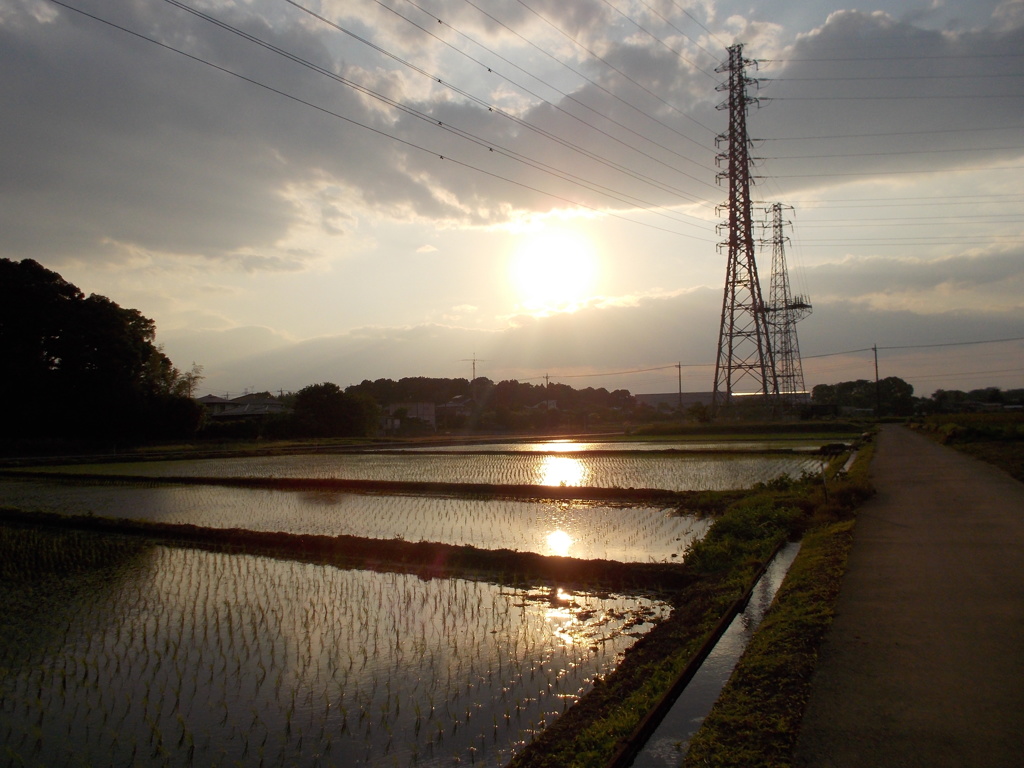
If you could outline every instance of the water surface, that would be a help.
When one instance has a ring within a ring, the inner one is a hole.
[[[0,505],[65,514],[87,514],[209,527],[334,536],[341,534],[370,538],[436,542],[488,549],[506,549],[550,555],[617,560],[628,562],[679,562],[690,545],[705,534],[712,520],[657,507],[559,501],[530,501],[357,494],[314,490],[304,491],[237,488],[217,486],[88,483],[0,479]]]
[[[588,690],[595,676],[611,672],[626,649],[668,609],[655,601],[550,589],[525,590],[460,579],[423,580],[411,575],[350,570],[260,557],[163,546],[77,532],[0,527],[0,596],[6,609],[0,616],[0,741],[13,765],[244,765],[447,766],[457,762],[498,767]]]
[[[130,475],[153,477],[235,477],[337,479],[384,481],[636,488],[650,488],[674,491],[742,489],[783,476],[799,477],[803,473],[819,473],[823,461],[808,455],[700,454],[667,454],[645,451],[608,455],[563,456],[526,452],[499,454],[449,453],[393,453],[321,454],[143,462],[57,467],[62,472]]]

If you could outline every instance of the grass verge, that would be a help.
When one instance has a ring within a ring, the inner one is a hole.
[[[790,765],[810,691],[811,680],[821,645],[834,617],[834,609],[852,540],[854,526],[853,511],[871,492],[867,474],[874,447],[870,445],[863,450],[847,476],[830,494],[826,503],[817,508],[810,528],[804,538],[801,549],[763,622],[755,634],[719,698],[692,741],[683,766],[741,767]]]
[[[950,447],[998,467],[1019,481],[1024,482],[1024,413],[1015,411],[990,413],[936,414],[910,425],[914,429]]]
[[[852,539],[853,521],[844,521],[820,528],[808,534],[775,600],[775,604],[760,626],[719,699],[692,741],[684,765],[747,768],[751,766],[785,766],[790,764],[807,699],[819,648],[833,619],[833,610]]]

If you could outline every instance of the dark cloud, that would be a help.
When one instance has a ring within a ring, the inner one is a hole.
[[[392,110],[334,81],[165,3],[76,1],[81,8],[313,105],[289,99],[57,6],[25,0],[8,11],[0,28],[0,92],[4,100],[0,186],[0,229],[8,255],[96,253],[115,243],[141,249],[222,259],[269,252],[302,218],[292,192],[328,183],[353,191],[353,200],[388,217],[491,224],[517,209],[546,210],[573,202],[621,210],[698,199],[717,203],[714,132],[723,127],[715,82],[691,63],[712,64],[706,53],[648,14],[691,58],[679,58],[599,3],[540,3],[535,8],[567,31],[585,38],[604,31],[601,55],[628,79],[576,48],[574,54],[593,81],[584,81],[548,61],[567,97],[558,96],[507,64],[508,74],[549,95],[521,115],[528,122],[563,139],[562,144],[462,98],[297,10],[256,3],[212,8],[215,17],[328,70],[386,88],[430,120]],[[1008,136],[959,133],[879,138],[878,133],[1019,126],[1022,100],[1012,78],[1024,64],[1016,53],[1024,44],[1024,28],[941,33],[878,13],[836,12],[813,31],[777,50],[748,48],[748,55],[782,59],[764,71],[778,80],[763,91],[778,100],[751,116],[751,132],[768,139],[766,172],[785,190],[820,185],[822,176],[935,169],[1019,158]],[[453,60],[473,79],[479,69],[393,15],[359,6],[361,17],[381,20],[380,38],[400,44],[393,30],[405,29],[410,56],[441,68],[459,85]],[[510,25],[547,26],[515,3],[493,11]],[[794,137],[853,135],[848,141],[791,143]],[[467,23],[476,12],[457,4],[448,18]],[[292,268],[297,262],[266,257],[262,269]],[[346,231],[331,214],[321,224],[332,234]],[[355,25],[351,6],[338,22]]]
[[[771,52],[749,51],[749,56],[767,55],[773,60],[760,70],[766,80],[761,92],[769,101],[750,119],[751,134],[767,140],[757,153],[769,157],[761,172],[789,190],[853,181],[876,174],[902,181],[899,174],[1001,164],[1019,159],[1022,153],[1018,140],[1024,101],[1016,79],[1024,75],[1024,62],[1018,54],[1024,44],[1024,26],[1008,30],[990,28],[953,34],[917,27],[880,12],[841,11],[831,14],[825,24],[784,49]]]
[[[805,276],[812,295],[826,295],[851,300],[882,294],[902,295],[945,287],[952,289],[985,288],[991,291],[994,301],[1007,291],[1013,291],[1015,298],[1020,287],[1024,282],[1024,253],[1019,247],[1010,251],[987,254],[953,256],[931,260],[876,256],[861,258],[852,258],[805,269]]]

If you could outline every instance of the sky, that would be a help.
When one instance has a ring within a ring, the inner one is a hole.
[[[157,341],[179,369],[202,365],[201,393],[287,392],[327,380],[345,386],[367,379],[427,376],[551,381],[645,393],[712,389],[726,270],[722,225],[727,192],[716,161],[729,116],[722,106],[728,46],[742,43],[753,103],[746,119],[754,164],[753,213],[759,223],[772,202],[784,203],[790,285],[814,307],[797,328],[806,386],[875,377],[900,376],[924,397],[939,389],[1024,388],[1024,0],[876,0],[866,7],[826,1],[556,0],[4,0],[0,13],[0,258],[34,259],[83,289],[137,309],[157,323]],[[757,252],[762,293],[769,294],[771,249]]]

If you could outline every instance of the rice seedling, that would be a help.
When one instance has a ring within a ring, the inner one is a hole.
[[[527,735],[522,723],[550,717],[541,703],[550,691],[574,699],[610,661],[580,646],[564,624],[578,623],[574,633],[598,632],[620,650],[633,639],[594,618],[612,611],[641,617],[653,603],[609,596],[573,595],[572,604],[582,618],[566,619],[560,632],[553,631],[546,594],[454,579],[425,581],[401,574],[354,571],[246,556],[146,545],[141,568],[137,542],[120,542],[129,551],[103,565],[77,570],[72,577],[44,576],[38,590],[50,602],[71,598],[72,609],[56,615],[24,609],[4,619],[20,629],[0,645],[0,665],[11,671],[0,683],[3,741],[19,754],[41,763],[159,761],[169,764],[226,764],[253,760],[256,746],[267,763],[310,763],[328,750],[367,756],[356,765],[421,764],[458,757],[484,765],[502,765]],[[108,537],[41,531],[24,534],[47,546],[62,536],[79,548],[109,545]],[[543,664],[573,671],[544,680]],[[9,536],[0,540],[15,552],[28,545]],[[503,716],[514,700],[518,719]],[[36,567],[25,563],[25,573],[39,578]],[[536,670],[532,688],[526,670]],[[3,598],[14,588],[5,581]]]

